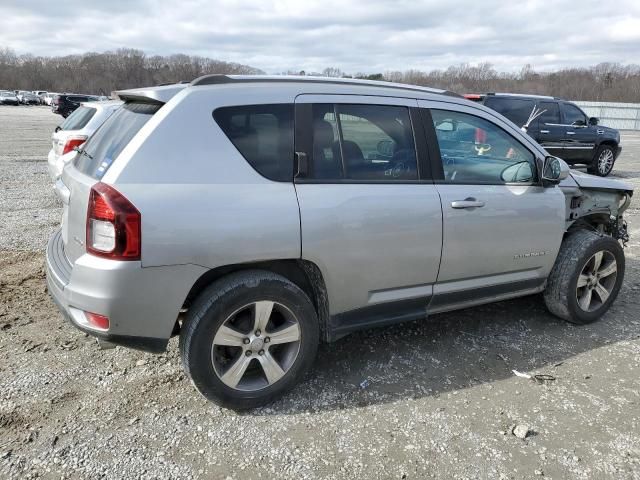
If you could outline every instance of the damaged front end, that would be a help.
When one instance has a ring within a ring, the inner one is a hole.
[[[608,178],[599,177],[572,170],[571,175],[559,185],[566,197],[566,230],[569,231],[576,228],[591,228],[612,236],[625,245],[629,239],[627,225],[623,217],[624,211],[629,207],[633,193],[633,187],[624,181]]]

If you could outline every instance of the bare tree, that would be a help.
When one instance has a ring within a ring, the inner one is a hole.
[[[60,57],[36,57],[30,54],[18,55],[10,48],[0,48],[0,88],[32,90],[38,89],[51,91],[108,94],[114,90],[182,81],[189,81],[202,75],[211,73],[248,74],[264,73],[260,70],[243,64],[225,62],[208,58],[183,55],[159,56],[147,57],[143,51],[132,49],[121,49],[100,53],[90,52],[80,55],[72,55]]]

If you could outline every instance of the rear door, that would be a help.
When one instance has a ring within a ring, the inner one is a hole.
[[[564,126],[565,142],[565,155],[566,159],[574,162],[587,162],[591,160],[595,152],[595,140],[597,137],[594,127],[588,125],[588,119],[584,112],[575,105],[568,102],[561,102],[561,108]]]
[[[504,298],[510,295],[535,292],[541,288],[554,262],[564,231],[564,196],[559,188],[543,188],[537,179],[536,164],[537,150],[511,125],[481,110],[466,106],[440,102],[419,101],[422,111],[429,144],[434,147],[432,169],[437,188],[441,198],[443,214],[443,246],[441,266],[429,311],[441,311],[483,301]]]
[[[538,109],[542,112],[535,122],[536,128],[530,131],[531,136],[552,155],[562,158],[565,156],[565,128],[561,123],[560,111],[558,102],[554,101],[540,101],[537,105]]]
[[[427,303],[437,276],[440,259],[442,233],[440,199],[423,162],[428,154],[415,99],[338,95],[301,95],[296,100],[296,147],[299,170],[295,180],[301,215],[302,257],[317,264],[323,273],[327,287],[331,312],[336,324],[332,326],[334,332],[346,332],[366,319],[367,323],[400,321],[425,315]]]
[[[83,146],[74,161],[65,167],[62,175],[55,187],[63,203],[62,234],[66,254],[69,260],[73,263],[86,252],[85,242],[86,238],[86,217],[91,187],[101,179],[127,144],[157,111],[162,106],[158,104],[137,103],[127,103],[110,117]]]

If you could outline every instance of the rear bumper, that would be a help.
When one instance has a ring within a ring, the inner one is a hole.
[[[618,145],[614,152],[614,159],[617,159],[621,153],[622,151],[622,146],[620,145]]]
[[[57,230],[50,238],[46,253],[46,274],[49,293],[67,320],[77,328],[91,335],[112,343],[156,353],[164,351],[175,325],[178,314],[190,287],[204,270],[200,267],[190,266],[158,267],[142,268],[140,262],[121,262],[84,255],[71,264],[65,254],[61,231]],[[110,319],[109,330],[97,329],[90,325],[83,312],[91,312],[106,316]]]

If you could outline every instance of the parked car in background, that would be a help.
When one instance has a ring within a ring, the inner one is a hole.
[[[45,104],[44,99],[44,98],[48,92],[46,91],[33,91],[34,94],[39,97],[40,101],[41,104]]]
[[[54,182],[59,178],[65,165],[74,158],[77,153],[74,149],[81,146],[94,131],[122,105],[123,101],[106,101],[98,102],[84,103],[66,118],[64,122],[52,133],[52,147],[48,155],[48,167],[50,176]]]
[[[570,164],[586,164],[589,173],[606,177],[612,170],[615,162],[621,151],[619,130],[599,125],[596,117],[589,118],[577,105],[568,101],[548,96],[495,93],[485,94],[466,94],[465,98],[478,102],[498,112],[520,127],[525,126],[534,111],[541,112],[539,116],[532,120],[526,128],[527,133],[532,137],[551,154],[560,157]]]
[[[54,97],[57,95],[60,95],[56,92],[47,92],[43,97],[44,104],[50,106]]]
[[[569,169],[566,163],[551,155],[515,125],[492,110],[445,91],[383,82],[305,77],[207,75],[187,84],[116,92],[125,102],[86,142],[55,184],[63,205],[63,223],[49,241],[46,254],[47,288],[67,319],[78,328],[105,341],[158,352],[165,351],[170,337],[179,333],[182,364],[196,388],[209,399],[232,408],[248,408],[267,403],[294,387],[312,366],[319,341],[333,341],[359,329],[421,319],[435,313],[543,292],[546,306],[554,315],[579,325],[596,321],[611,307],[623,283],[625,260],[622,244],[628,239],[623,213],[630,203],[633,186],[620,180],[599,178]]]
[[[23,103],[23,99],[25,94],[30,93],[32,93],[28,91],[18,90],[16,91],[16,95],[20,103]]]
[[[27,105],[39,105],[41,104],[41,100],[38,96],[31,92],[23,92],[20,99],[22,104]]]
[[[85,102],[98,101],[98,97],[93,95],[73,94],[58,94],[53,99],[51,104],[52,112],[59,114],[65,118],[67,117],[80,106],[81,103]]]
[[[16,95],[13,91],[5,90],[0,90],[0,105],[19,105],[20,101]]]

